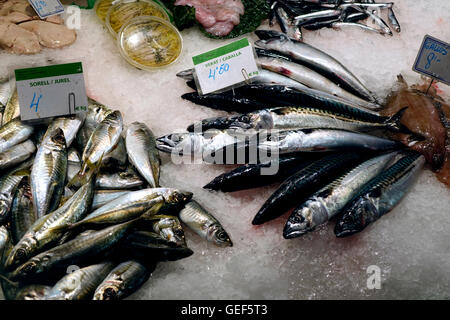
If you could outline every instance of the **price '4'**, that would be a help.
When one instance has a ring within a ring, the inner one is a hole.
[[[216,71],[218,75],[221,75],[228,71],[229,71],[229,64],[225,63],[226,64],[221,64],[220,67],[211,68],[209,71],[209,77],[207,78],[212,78],[214,81],[216,78]]]

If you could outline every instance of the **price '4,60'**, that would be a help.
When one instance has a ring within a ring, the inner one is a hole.
[[[214,81],[216,78],[216,73],[219,75],[221,75],[228,71],[229,71],[229,64],[225,63],[227,64],[221,64],[220,67],[211,68],[209,71],[209,77],[207,78],[212,78]]]

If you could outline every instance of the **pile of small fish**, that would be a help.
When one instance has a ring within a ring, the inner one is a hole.
[[[372,32],[392,36],[393,34],[388,24],[384,21],[380,15],[381,10],[386,10],[389,23],[393,29],[397,32],[401,31],[400,25],[393,11],[394,2],[375,2],[375,0],[275,0],[269,0],[271,6],[269,20],[272,27],[277,21],[281,30],[289,36],[297,40],[302,40],[302,27],[308,30],[316,30],[326,27],[339,29],[343,27],[355,27]],[[375,26],[361,23],[362,20],[370,19]]]
[[[345,237],[359,232],[388,212],[402,199],[425,163],[425,157],[417,152],[405,149],[404,145],[413,145],[423,138],[399,122],[407,108],[402,108],[391,116],[382,116],[374,110],[381,108],[375,96],[346,68],[337,60],[313,47],[272,31],[257,30],[256,34],[262,39],[255,44],[261,48],[259,61],[264,70],[254,82],[222,93],[200,96],[196,91],[181,97],[206,106],[227,111],[246,111],[242,114],[205,119],[188,127],[187,132],[170,134],[157,139],[159,149],[177,155],[200,155],[205,162],[222,163],[223,159],[231,160],[236,164],[245,164],[217,177],[203,188],[230,192],[259,187],[281,182],[278,188],[263,205],[254,218],[252,223],[258,225],[276,218],[294,208],[285,225],[283,236],[288,239],[297,237],[313,230],[333,218],[337,218],[335,233],[337,237]],[[400,132],[406,136],[405,144],[387,138],[389,132]],[[188,85],[195,88],[190,70],[184,70],[177,75],[189,81]],[[275,162],[279,169],[273,174],[264,174],[263,170],[270,168]],[[264,158],[265,153],[278,156]],[[236,157],[239,151],[246,155]]]
[[[204,239],[220,246],[232,246],[231,240],[218,221],[192,198],[192,193],[159,185],[160,159],[153,133],[144,123],[134,122],[124,129],[121,113],[91,100],[86,113],[55,118],[48,124],[32,125],[20,121],[17,100],[17,90],[7,101],[0,130],[0,280],[6,299],[58,299],[70,300],[87,299],[106,300],[126,298],[148,280],[159,261],[173,261],[191,256],[194,252],[187,247],[181,221]]]

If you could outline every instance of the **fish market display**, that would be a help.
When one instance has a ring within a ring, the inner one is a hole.
[[[229,236],[216,218],[191,199],[192,192],[160,186],[160,159],[154,135],[146,124],[135,122],[127,126],[126,135],[122,136],[123,122],[121,113],[89,99],[88,112],[72,116],[56,117],[46,124],[24,124],[16,117],[4,122],[0,129],[0,281],[5,298],[21,300],[102,300],[123,299],[138,290],[149,278],[159,261],[174,261],[192,256],[193,252],[187,245],[182,225],[189,227],[202,238],[222,247],[233,245]],[[13,90],[2,91],[8,104],[14,96]]]
[[[63,20],[60,16],[51,16],[42,21],[27,0],[9,0],[0,2],[0,48],[16,54],[34,54],[41,51],[42,47],[53,48],[60,48],[72,44],[76,39],[76,32],[66,27]]]
[[[269,0],[270,4],[270,13],[269,17],[271,26],[278,23],[282,31],[289,36],[297,40],[302,40],[302,33],[301,28],[309,30],[317,30],[325,27],[330,28],[341,29],[346,27],[369,31],[383,35],[393,36],[391,28],[398,32],[402,30],[393,10],[394,2],[377,2],[373,0],[348,1],[332,0],[305,1],[283,0]],[[385,18],[389,23],[385,23]]]

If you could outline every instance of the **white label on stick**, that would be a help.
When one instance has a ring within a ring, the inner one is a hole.
[[[60,1],[58,0],[28,0],[31,5],[41,19],[44,19],[50,16],[59,14],[63,12],[64,12],[64,8]]]

